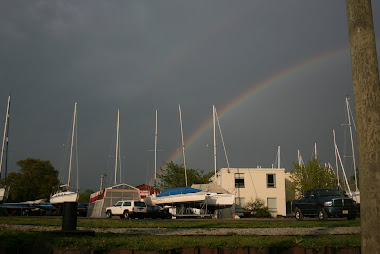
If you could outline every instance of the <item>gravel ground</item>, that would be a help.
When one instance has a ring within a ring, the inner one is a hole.
[[[135,235],[140,234],[165,235],[227,235],[231,234],[242,235],[309,235],[330,234],[334,235],[355,234],[360,233],[361,231],[360,227],[340,227],[330,228],[324,227],[302,228],[243,228],[245,229],[237,228],[213,228],[207,229],[185,228],[90,228],[92,229],[78,227],[77,230],[91,230],[97,233],[116,233],[131,234]],[[61,227],[45,226],[19,225],[0,224],[0,230],[9,229],[23,231],[54,231],[61,230]]]

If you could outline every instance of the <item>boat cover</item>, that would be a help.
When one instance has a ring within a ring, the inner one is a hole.
[[[169,196],[174,195],[182,194],[195,193],[202,191],[199,189],[188,187],[181,187],[183,188],[179,188],[167,189],[163,190],[157,197]]]

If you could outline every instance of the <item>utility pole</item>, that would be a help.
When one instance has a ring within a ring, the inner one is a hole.
[[[380,209],[380,145],[380,88],[378,66],[371,2],[370,0],[346,0],[349,34],[354,94],[357,130],[357,136],[359,163],[359,175],[361,198],[361,225],[362,253],[380,253],[380,217],[378,213]]]

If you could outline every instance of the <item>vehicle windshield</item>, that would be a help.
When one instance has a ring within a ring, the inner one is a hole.
[[[322,197],[329,196],[343,196],[343,195],[340,191],[332,189],[326,189],[322,190],[318,190],[317,192],[318,196]]]
[[[146,207],[146,206],[145,202],[135,201],[135,206],[138,207]]]

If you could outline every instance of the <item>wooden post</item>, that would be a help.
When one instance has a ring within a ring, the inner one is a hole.
[[[359,164],[359,177],[360,185],[361,203],[362,253],[379,253],[380,247],[380,88],[378,67],[374,29],[372,14],[371,0],[346,0],[348,22],[354,94],[356,118],[358,148]]]

